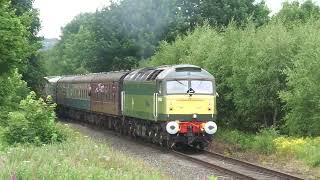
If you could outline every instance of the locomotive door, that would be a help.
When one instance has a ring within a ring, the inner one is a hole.
[[[153,115],[155,120],[157,120],[158,114],[158,102],[157,104],[158,100],[158,93],[154,93],[153,98]]]
[[[155,92],[153,96],[153,115],[155,120],[157,120],[158,116],[158,97],[160,93],[161,95],[161,81],[156,81],[155,90]]]

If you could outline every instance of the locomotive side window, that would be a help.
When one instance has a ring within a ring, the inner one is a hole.
[[[183,94],[187,92],[188,90],[188,81],[186,80],[176,80],[174,81],[167,81],[167,93],[170,94]]]
[[[191,88],[196,92],[194,93],[201,94],[212,94],[213,92],[213,90],[212,81],[208,81],[196,80],[192,80],[191,83]]]

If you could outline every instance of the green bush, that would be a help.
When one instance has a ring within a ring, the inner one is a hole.
[[[228,143],[237,147],[244,151],[248,150],[252,150],[258,152],[264,153],[265,154],[269,154],[275,152],[276,148],[276,146],[274,140],[275,139],[279,136],[277,131],[273,128],[265,128],[267,129],[263,129],[258,133],[256,135],[254,134],[245,133],[237,130],[234,130],[220,129],[216,136],[217,138],[218,139],[224,142]]]
[[[292,68],[288,68],[285,72],[287,75],[288,84],[289,88],[286,90],[281,92],[280,96],[286,104],[285,106],[287,113],[285,117],[285,128],[289,133],[290,135],[309,136],[320,136],[320,108],[319,104],[320,94],[320,63],[319,59],[320,53],[320,46],[319,48],[320,39],[319,35],[320,21],[310,22],[304,27],[301,27],[301,31],[308,35],[300,45],[301,47],[298,53],[294,58],[294,65]]]
[[[231,130],[221,129],[220,128],[219,133],[216,134],[217,139],[218,139],[224,142],[234,145],[242,150],[246,150],[251,149],[254,138],[252,135],[241,132],[237,130]]]
[[[252,148],[253,150],[267,154],[270,154],[275,152],[276,150],[276,146],[274,142],[274,138],[275,140],[279,135],[277,131],[273,128],[262,129],[254,138],[254,140],[252,143]]]
[[[22,76],[19,74],[17,68],[16,70],[9,74],[4,76],[0,76],[0,126],[6,126],[7,124],[8,116],[9,112],[14,111],[19,108],[19,104],[21,100],[25,98],[28,95],[29,91],[28,87],[26,82],[22,80]]]
[[[41,98],[37,100],[34,92],[31,92],[26,99],[21,101],[19,110],[14,112],[9,113],[8,125],[6,128],[3,136],[5,141],[10,144],[23,143],[32,143],[37,145],[50,143],[63,140],[64,136],[58,130],[55,123],[55,118],[56,118],[54,110],[55,108],[55,104],[46,104]]]

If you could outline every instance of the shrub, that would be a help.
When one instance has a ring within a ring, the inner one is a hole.
[[[64,136],[58,130],[55,123],[55,118],[56,118],[54,110],[55,108],[55,104],[46,104],[41,98],[37,100],[34,92],[31,92],[26,99],[20,102],[20,107],[19,111],[11,112],[9,114],[8,125],[5,130],[4,135],[4,139],[8,144],[22,143],[45,144],[63,140]]]
[[[253,145],[252,143],[252,149],[257,150],[255,151],[261,152],[266,154],[270,154],[276,151],[276,146],[273,140],[279,136],[277,131],[273,128],[267,128],[262,130],[254,137]]]
[[[218,134],[217,132],[217,138],[225,142],[235,145],[242,150],[244,150],[251,149],[253,140],[254,140],[254,137],[251,135],[241,132],[237,130],[225,130],[221,129],[220,129]]]
[[[0,125],[5,126],[7,125],[8,116],[9,112],[16,110],[19,106],[19,102],[27,96],[29,92],[29,90],[26,82],[22,80],[22,76],[19,74],[17,68],[16,70],[12,72],[12,73],[5,76],[0,76]]]
[[[273,128],[265,128],[267,129],[263,129],[258,133],[256,135],[252,134],[245,133],[237,130],[226,130],[220,129],[218,135],[217,133],[217,138],[223,141],[231,144],[236,146],[242,150],[252,150],[254,151],[263,153],[268,154],[275,152],[276,148],[276,145],[274,141],[278,136],[279,138],[278,132]]]

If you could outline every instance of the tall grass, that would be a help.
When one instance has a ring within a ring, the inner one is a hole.
[[[320,166],[320,137],[314,138],[298,138],[283,136],[279,135],[277,131],[272,128],[268,128],[263,130],[256,134],[252,134],[246,133],[236,130],[220,129],[215,138],[221,141],[232,145],[236,147],[241,151],[252,151],[264,154],[275,154],[279,156],[293,157],[297,159],[305,162],[311,166]]]
[[[47,145],[39,146],[18,145],[14,147],[8,147],[5,152],[0,152],[0,175],[0,179],[8,179],[12,178],[21,179],[103,179],[163,179],[163,178],[158,171],[152,169],[136,159],[130,158],[109,148],[105,143],[99,143],[94,141],[89,138],[68,130],[70,139],[65,142]]]

